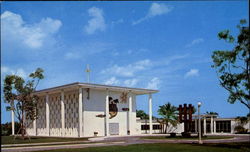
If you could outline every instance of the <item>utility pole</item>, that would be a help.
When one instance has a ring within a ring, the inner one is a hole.
[[[89,64],[87,64],[86,71],[85,69],[87,79],[87,83],[90,83],[90,73],[91,71],[89,67]]]

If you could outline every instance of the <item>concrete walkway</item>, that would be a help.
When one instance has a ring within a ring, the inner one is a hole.
[[[98,140],[84,143],[79,143],[69,144],[71,143],[60,145],[35,145],[27,147],[11,147],[7,148],[2,147],[2,151],[9,152],[18,152],[33,151],[46,150],[72,148],[78,148],[97,147],[105,146],[124,145],[140,144],[151,143],[198,143],[198,140],[181,140],[161,139],[144,139],[140,138],[143,136],[112,136],[110,137],[102,138],[102,140],[96,139]],[[250,140],[250,136],[235,136],[234,138],[228,139],[215,139],[203,140],[203,143],[217,143],[236,142],[249,142]]]

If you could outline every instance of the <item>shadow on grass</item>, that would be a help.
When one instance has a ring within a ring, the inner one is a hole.
[[[206,143],[202,144],[203,146],[214,147],[223,148],[238,149],[245,149],[249,152],[250,150],[250,142],[238,142],[236,143]],[[200,146],[202,145],[196,144],[191,144],[194,146]]]
[[[164,139],[179,140],[198,140],[198,136],[185,137],[179,136],[172,137],[170,136],[147,136],[145,137],[141,137],[144,139]],[[229,139],[234,137],[232,136],[204,136],[203,135],[202,140],[215,139]]]

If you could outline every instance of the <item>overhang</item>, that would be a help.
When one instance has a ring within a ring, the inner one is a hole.
[[[129,92],[129,91],[137,95],[150,94],[156,93],[160,91],[156,90],[148,89],[141,88],[137,88],[125,87],[118,86],[104,85],[100,84],[86,83],[75,82],[75,83],[68,84],[54,87],[49,88],[36,91],[35,94],[52,93],[61,92],[59,91],[65,90],[65,91],[74,89],[79,88],[86,88],[98,90],[107,90],[117,92],[122,92],[126,91]]]

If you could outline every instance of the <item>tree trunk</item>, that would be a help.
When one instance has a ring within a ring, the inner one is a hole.
[[[163,135],[164,131],[164,123],[161,123],[161,132]]]
[[[24,110],[22,108],[22,116],[21,129],[21,133],[23,141],[24,139],[25,132],[23,131],[25,131],[24,128]]]
[[[161,133],[164,133],[164,123],[161,123]]]
[[[165,133],[166,134],[167,133],[168,123],[169,122],[166,122]]]

